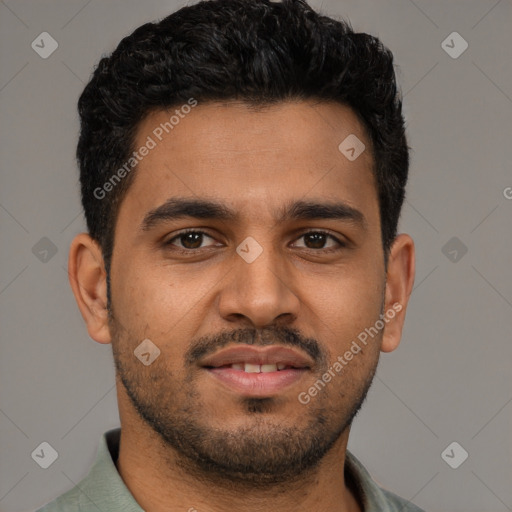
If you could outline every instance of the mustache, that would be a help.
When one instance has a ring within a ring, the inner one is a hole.
[[[315,362],[321,366],[325,365],[328,359],[327,355],[314,338],[305,337],[296,329],[280,326],[275,326],[267,328],[261,329],[242,328],[231,331],[224,331],[216,335],[203,336],[193,343],[186,352],[184,357],[186,365],[194,365],[201,359],[219,350],[229,344],[242,344],[262,346],[271,345],[281,345],[300,349],[307,353]]]

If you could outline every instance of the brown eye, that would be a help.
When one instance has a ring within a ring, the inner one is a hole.
[[[325,245],[327,237],[325,234],[321,233],[310,233],[312,234],[308,234],[304,235],[305,242],[308,247],[309,248],[320,249],[324,248],[323,246]],[[312,245],[308,245],[309,242]]]
[[[303,234],[299,239],[304,239],[305,245],[298,247],[303,247],[308,249],[317,250],[329,250],[336,249],[336,247],[345,247],[345,244],[332,235],[328,233],[321,231],[314,231]],[[325,244],[330,240],[334,241],[334,246],[332,245],[329,247],[325,247]]]
[[[179,249],[190,250],[198,249],[202,248],[202,244],[204,241],[205,237],[213,240],[213,238],[201,231],[187,231],[179,234],[174,237],[164,244],[169,247],[170,245],[175,246]]]

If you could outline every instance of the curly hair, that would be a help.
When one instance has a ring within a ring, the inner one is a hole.
[[[370,141],[380,209],[382,242],[386,259],[396,234],[408,176],[409,155],[402,112],[402,99],[397,87],[392,53],[376,37],[363,33],[355,33],[349,22],[335,20],[314,11],[305,0],[203,0],[195,4],[184,7],[158,22],[144,24],[122,40],[112,54],[101,59],[79,99],[78,105],[81,127],[76,154],[80,170],[81,196],[89,234],[100,244],[108,275],[113,249],[116,220],[120,205],[133,179],[136,169],[128,175],[104,197],[94,194],[133,153],[137,129],[142,120],[152,112],[185,104],[192,98],[200,102],[239,100],[253,107],[266,106],[289,100],[306,100],[333,101],[350,107],[361,121]]]

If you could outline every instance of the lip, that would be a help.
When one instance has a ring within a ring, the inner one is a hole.
[[[207,357],[201,361],[201,366],[217,381],[229,390],[247,397],[267,397],[282,393],[288,388],[300,381],[311,369],[314,363],[310,358],[293,349],[277,346],[257,347],[245,345],[224,349],[211,356]],[[246,363],[261,365],[266,364],[286,364],[288,368],[276,371],[256,373],[250,373],[229,367],[228,365]]]
[[[263,347],[258,347],[245,345],[220,350],[220,351],[214,354],[205,358],[200,362],[200,366],[207,367],[216,368],[233,364],[247,363],[260,365],[265,364],[276,364],[281,363],[299,369],[310,369],[314,363],[311,358],[304,355],[297,351],[290,348],[275,345]]]
[[[299,369],[286,369],[273,372],[261,373],[247,373],[242,370],[238,370],[227,367],[213,368],[207,370],[210,375],[230,390],[247,397],[267,397],[283,393],[285,389],[295,384],[309,371],[305,368]]]

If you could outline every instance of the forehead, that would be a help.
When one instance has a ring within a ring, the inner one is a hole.
[[[173,197],[208,198],[223,202],[247,218],[263,218],[266,212],[276,212],[283,204],[311,197],[334,201],[340,199],[349,205],[365,211],[367,216],[378,215],[377,195],[372,169],[373,163],[369,141],[357,116],[350,108],[336,103],[318,103],[306,102],[284,103],[256,111],[243,104],[230,102],[224,103],[198,104],[192,108],[175,107],[167,111],[153,112],[140,124],[135,141],[135,150],[145,147],[152,148],[140,155],[133,182],[121,206],[119,218],[127,213],[133,221]],[[339,147],[346,140],[353,142],[355,137],[367,147],[355,160],[348,159]]]

